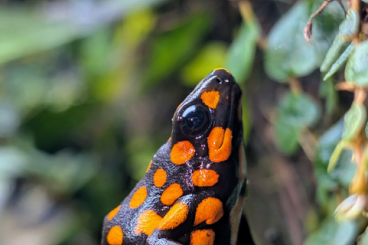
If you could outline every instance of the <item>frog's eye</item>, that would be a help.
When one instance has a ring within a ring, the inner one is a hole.
[[[199,104],[200,105],[193,105],[189,107],[183,112],[181,117],[180,118],[180,127],[183,133],[189,136],[195,136],[201,133],[202,133],[208,128],[209,124],[210,115],[207,107],[204,106]]]

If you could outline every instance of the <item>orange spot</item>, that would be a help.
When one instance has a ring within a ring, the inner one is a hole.
[[[231,148],[232,134],[231,130],[227,127],[226,131],[221,127],[214,127],[211,132],[208,138],[209,157],[211,161],[215,162],[219,162],[224,161],[228,159],[231,153]]]
[[[168,141],[172,140],[171,139],[171,137],[169,137]]]
[[[205,221],[208,225],[216,223],[223,215],[223,207],[222,203],[219,199],[211,197],[207,197],[209,198],[204,199],[198,206],[196,210],[194,225],[195,226]]]
[[[210,229],[205,229],[207,230],[196,230],[191,233],[190,244],[191,245],[213,245],[214,243],[215,237],[215,233],[214,231]]]
[[[163,204],[169,206],[173,204],[177,199],[183,195],[183,191],[180,185],[176,183],[172,184],[162,193],[162,194],[160,199]]]
[[[162,187],[165,183],[167,178],[166,173],[166,171],[162,169],[158,169],[155,173],[153,177],[153,181],[155,186],[158,187]]]
[[[206,91],[202,93],[201,98],[203,103],[209,107],[213,109],[217,109],[216,108],[219,101],[220,95],[218,91],[214,91],[206,92]]]
[[[195,152],[195,150],[192,144],[188,141],[181,141],[177,143],[172,147],[172,148],[170,156],[171,161],[175,164],[180,165],[184,164],[185,162],[189,160],[194,156]]]
[[[134,230],[135,233],[138,234],[138,235],[143,233],[147,235],[148,236],[155,230],[162,220],[162,217],[157,214],[152,210],[147,210],[145,211],[139,215],[137,223],[137,225]]]
[[[134,209],[140,206],[145,200],[147,196],[147,191],[146,187],[142,186],[135,192],[130,201],[129,206],[133,209]]]
[[[218,181],[219,176],[216,172],[216,171],[209,169],[200,169],[202,170],[197,170],[193,172],[192,181],[195,186],[202,187],[209,187],[215,185]]]
[[[184,222],[187,218],[189,210],[188,206],[186,204],[178,202],[179,203],[174,204],[170,210],[168,212],[163,218],[158,228],[161,230],[164,230],[173,229],[177,227]]]
[[[146,172],[148,172],[150,169],[152,164],[152,160],[151,160],[147,168]]]
[[[121,206],[120,204],[119,206],[114,209],[108,214],[107,219],[109,220],[113,219],[118,212]]]
[[[177,108],[178,110],[179,108],[182,104],[183,103],[181,103],[180,103]]]
[[[107,235],[107,241],[109,245],[122,245],[123,241],[123,233],[121,227],[117,226],[115,226],[111,228]]]

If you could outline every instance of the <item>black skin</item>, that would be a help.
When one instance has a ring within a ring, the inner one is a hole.
[[[240,195],[244,195],[245,189],[245,180],[239,180],[239,147],[243,147],[243,134],[242,123],[238,117],[238,108],[241,97],[241,90],[231,74],[223,69],[217,69],[204,78],[176,110],[173,119],[171,139],[160,148],[153,157],[150,169],[121,204],[121,208],[113,219],[109,221],[105,217],[102,235],[102,245],[108,245],[106,238],[109,231],[112,227],[117,225],[121,227],[124,235],[123,240],[123,245],[142,245],[146,244],[155,245],[179,245],[190,244],[190,235],[192,231],[200,229],[212,229],[215,233],[215,245],[230,244],[231,236],[230,213]],[[139,214],[149,209],[164,217],[171,207],[163,205],[160,200],[161,193],[172,183],[179,183],[183,190],[183,195],[174,203],[181,202],[187,204],[189,211],[187,218],[182,224],[171,230],[162,230],[156,229],[149,237],[144,234],[137,235],[134,231]],[[230,156],[226,161],[213,163],[208,156],[207,138],[213,127],[231,128],[232,134],[232,151]],[[196,209],[199,203],[207,197],[215,197],[222,201],[225,215],[217,222],[208,226],[205,221],[194,227],[193,226]],[[187,130],[183,114],[192,105],[198,105],[208,111],[208,121],[202,126],[198,132],[191,133]],[[173,144],[185,140],[190,141],[195,149],[195,155],[183,165],[174,165],[170,159],[170,154]],[[192,172],[203,168],[215,170],[219,176],[218,183],[211,187],[196,187],[192,182]],[[220,95],[219,103],[215,109],[208,108],[201,100],[201,94],[205,91],[214,91],[218,91]],[[148,195],[144,203],[137,208],[131,210],[129,203],[133,195],[141,186],[146,186]],[[156,187],[153,182],[153,175],[159,167],[167,172],[167,180],[164,186],[160,188]],[[240,217],[241,212],[234,214]]]

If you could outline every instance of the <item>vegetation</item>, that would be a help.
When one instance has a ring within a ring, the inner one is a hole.
[[[243,115],[248,161],[249,196],[246,205],[246,213],[256,241],[263,245],[282,244],[333,245],[368,244],[368,235],[364,232],[368,224],[365,211],[367,203],[368,134],[366,97],[368,80],[368,1],[364,0],[306,0],[232,1],[218,0],[188,1],[160,0],[86,0],[80,1],[0,0],[0,244],[56,245],[71,244],[99,244],[103,217],[121,201],[144,174],[152,156],[170,135],[172,114],[179,103],[207,73],[220,66],[230,70],[244,90]]]

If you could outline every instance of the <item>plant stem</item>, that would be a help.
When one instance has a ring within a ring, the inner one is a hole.
[[[364,102],[367,96],[367,90],[366,92],[365,88],[356,88],[354,92],[354,102],[358,104],[364,104]]]
[[[360,14],[360,8],[361,0],[351,0],[352,5],[351,6],[352,10],[354,10],[359,16]],[[353,38],[353,41],[356,46],[360,41],[359,38],[359,35],[360,31],[357,31],[357,32]]]
[[[299,94],[301,91],[302,90],[301,87],[299,80],[295,78],[289,78],[288,82],[289,82],[290,87],[291,91],[295,94]]]
[[[255,21],[255,19],[252,7],[249,1],[240,1],[239,4],[240,13],[241,13],[243,20],[247,22],[251,22]]]

